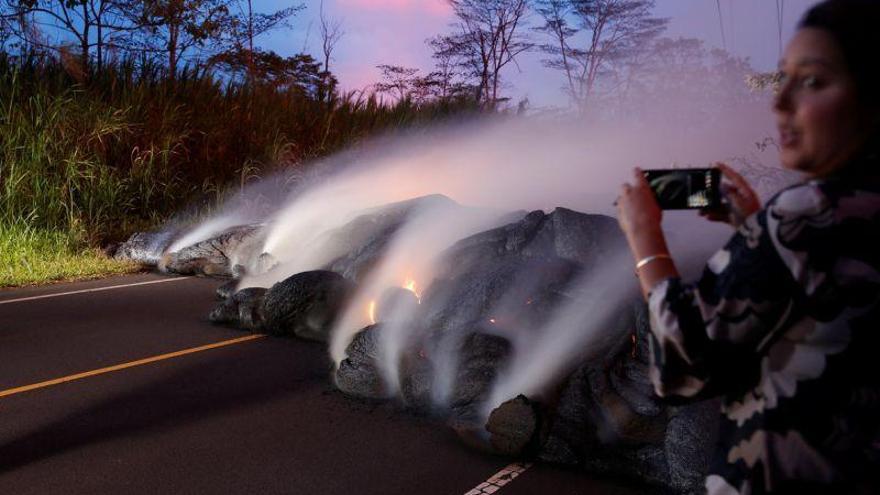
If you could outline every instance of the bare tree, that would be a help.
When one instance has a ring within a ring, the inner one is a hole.
[[[332,54],[337,44],[344,34],[342,27],[342,21],[338,20],[333,20],[327,17],[324,8],[324,2],[322,0],[320,4],[320,28],[322,43],[322,51],[324,59],[324,70],[330,72],[330,62],[332,58]]]
[[[304,8],[302,4],[285,8],[269,13],[259,13],[254,10],[252,0],[232,0],[228,5],[229,15],[219,19],[222,42],[222,48],[221,53],[225,53],[228,58],[244,58],[247,63],[247,77],[249,82],[253,82],[256,69],[256,59],[262,56],[259,49],[255,48],[255,39],[260,36],[270,31],[281,28],[290,28],[289,19]]]
[[[552,42],[541,46],[542,50],[553,57],[544,61],[546,66],[563,71],[566,77],[566,90],[573,102],[581,112],[585,111],[601,77],[613,73],[613,65],[633,56],[664,31],[667,19],[653,17],[654,0],[537,0],[537,12],[544,18],[544,25],[537,29],[550,35]]]
[[[11,45],[18,48],[20,58],[22,59],[34,55],[38,52],[44,53],[49,49],[55,49],[44,38],[39,27],[34,21],[34,14],[13,4],[13,2],[8,2],[1,4],[4,11],[2,19],[6,26],[9,38],[18,40]]]
[[[477,81],[477,95],[481,104],[488,108],[494,108],[500,99],[499,94],[502,84],[501,72],[509,63],[515,63],[516,57],[533,46],[521,32],[528,6],[528,0],[449,0],[456,18],[454,34],[437,38],[433,43],[435,58],[453,60]]]
[[[139,49],[165,55],[169,79],[175,79],[179,63],[193,47],[203,47],[221,38],[223,33],[224,22],[229,19],[229,0],[131,0],[129,14],[145,33],[141,36]]]
[[[567,48],[571,40],[579,31],[570,25],[574,9],[573,2],[569,0],[537,0],[536,11],[543,17],[545,24],[535,29],[548,34],[553,38],[550,43],[540,45],[540,50],[558,57],[544,60],[544,65],[550,68],[563,71],[567,79],[567,92],[572,95],[576,86],[573,75],[574,71],[573,63],[568,60],[572,50]]]
[[[126,19],[124,12],[126,3],[121,0],[4,0],[2,22],[9,30],[10,34],[21,40],[26,45],[47,49],[58,50],[72,41],[79,51],[79,63],[84,73],[92,66],[92,48],[96,51],[97,70],[101,71],[104,61],[104,49],[124,32],[132,31],[133,27]],[[58,34],[63,38],[54,44],[44,38],[45,29]]]
[[[106,49],[120,48],[125,44],[124,39],[128,37],[140,27],[133,23],[128,13],[129,7],[128,0],[89,0],[90,10],[95,21],[96,33],[95,41],[96,61],[96,68],[99,73],[104,67],[106,59]]]
[[[324,59],[323,82],[324,94],[320,95],[329,102],[335,92],[335,78],[333,78],[330,68],[330,64],[333,52],[337,44],[344,34],[342,27],[342,21],[338,20],[332,20],[327,17],[324,10],[324,2],[322,0],[320,4],[320,30],[322,42],[322,51]]]
[[[476,93],[465,81],[454,50],[449,49],[447,38],[443,36],[436,36],[425,41],[433,52],[432,56],[435,61],[435,70],[429,76],[435,83],[428,85],[436,98],[443,100],[460,97],[469,93]]]

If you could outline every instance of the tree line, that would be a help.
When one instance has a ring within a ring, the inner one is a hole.
[[[290,27],[290,20],[305,8],[301,3],[267,13],[254,10],[253,0],[0,0],[0,45],[8,54],[21,59],[36,57],[53,57],[67,61],[71,71],[84,80],[103,71],[108,62],[131,60],[163,66],[168,80],[173,82],[183,67],[222,72],[233,78],[239,78],[251,83],[259,81],[282,87],[295,87],[319,99],[327,99],[335,90],[337,81],[330,70],[330,54],[340,34],[339,25],[328,21],[321,10],[325,54],[323,64],[307,53],[284,56],[258,47],[254,40],[269,32]]]
[[[710,50],[698,39],[671,39],[663,36],[669,20],[654,15],[655,2],[651,0],[448,0],[453,12],[450,32],[426,39],[435,63],[434,70],[424,76],[419,69],[393,65],[379,65],[383,78],[376,86],[377,90],[395,97],[423,101],[464,95],[473,98],[485,109],[496,109],[510,99],[504,95],[507,71],[517,67],[522,55],[529,52],[541,54],[543,65],[561,75],[561,88],[573,109],[582,114],[598,108],[613,106],[619,111],[634,102],[659,99],[662,93],[696,91],[698,99],[722,98],[730,102],[751,98],[742,80],[753,71],[746,61],[719,49]]]
[[[623,101],[649,90],[648,83],[667,60],[690,58],[690,70],[712,58],[722,72],[748,72],[747,63],[718,50],[706,50],[698,40],[672,40],[662,37],[669,20],[653,15],[655,0],[447,0],[454,16],[448,32],[427,39],[435,67],[425,75],[420,69],[391,64],[379,65],[381,80],[372,87],[377,93],[419,104],[429,101],[470,100],[487,110],[496,110],[510,100],[505,95],[507,72],[518,65],[520,57],[526,52],[541,53],[544,66],[559,73],[563,91],[574,109],[584,114],[601,101]],[[284,89],[293,88],[321,101],[333,99],[339,82],[331,71],[332,55],[344,33],[340,22],[327,18],[321,2],[319,22],[321,40],[319,60],[306,52],[287,57],[258,47],[254,40],[271,31],[290,27],[290,21],[305,8],[301,3],[267,13],[255,12],[252,0],[0,0],[0,45],[23,54],[56,54],[76,62],[83,79],[101,71],[108,61],[125,57],[161,63],[172,82],[183,64],[222,73],[250,84],[259,82]]]

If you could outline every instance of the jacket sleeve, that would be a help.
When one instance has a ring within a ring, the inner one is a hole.
[[[806,254],[791,250],[791,238],[785,247],[780,243],[779,232],[798,224],[795,220],[815,209],[817,198],[808,197],[800,204],[791,204],[780,220],[778,203],[784,192],[769,203],[767,208],[750,217],[722,249],[710,258],[699,281],[690,285],[675,277],[658,284],[648,295],[651,320],[651,378],[657,394],[663,397],[698,399],[721,394],[741,394],[753,387],[760,377],[762,353],[803,310],[805,298],[802,285],[809,276],[799,269],[806,261]],[[796,194],[811,194],[807,188]]]

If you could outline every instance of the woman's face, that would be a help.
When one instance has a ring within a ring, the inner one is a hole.
[[[782,74],[781,85],[773,107],[778,123],[781,162],[785,168],[802,171],[811,176],[823,176],[838,170],[858,149],[864,138],[859,128],[858,104],[855,84],[848,72],[841,52],[834,38],[823,30],[812,28],[801,28],[786,48],[780,67]]]

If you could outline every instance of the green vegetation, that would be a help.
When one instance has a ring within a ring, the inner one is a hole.
[[[127,61],[105,67],[85,82],[56,58],[33,58],[14,62],[0,53],[0,259],[3,263],[2,286],[131,269],[101,260],[94,248],[125,238],[134,231],[157,225],[183,206],[213,206],[230,187],[280,168],[291,169],[306,167],[309,161],[381,132],[431,122],[475,106],[464,100],[446,101],[417,105],[409,99],[387,106],[373,96],[344,95],[321,100],[297,85],[224,82],[205,70],[180,70],[173,81],[166,77],[161,67]],[[38,270],[35,259],[47,260]]]
[[[111,260],[96,249],[85,247],[66,232],[60,231],[37,230],[19,223],[10,225],[0,223],[0,287],[24,285],[76,279],[85,279],[112,274],[129,273],[140,269],[136,264]]]

